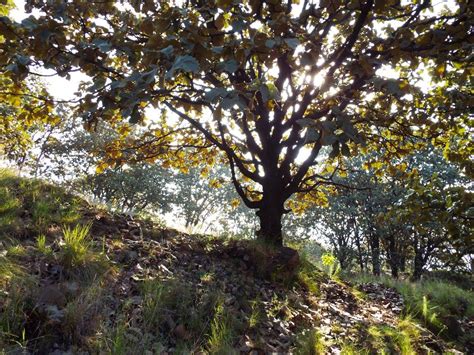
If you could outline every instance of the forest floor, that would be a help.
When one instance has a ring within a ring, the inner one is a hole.
[[[59,188],[36,181],[19,179],[2,171],[0,175],[0,303],[0,354],[95,354],[99,353],[126,354],[261,354],[272,353],[321,354],[398,353],[406,354],[451,353],[470,353],[472,343],[457,344],[445,340],[408,315],[404,298],[394,289],[380,283],[366,282],[356,285],[329,277],[301,255],[299,263],[293,263],[294,254],[282,265],[280,251],[269,249],[255,242],[190,235],[157,227],[151,221],[137,220],[125,215],[113,214],[93,206]],[[466,317],[462,323],[465,332],[473,332],[474,320]]]

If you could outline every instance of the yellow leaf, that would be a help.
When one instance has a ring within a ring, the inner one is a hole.
[[[102,162],[98,164],[96,168],[96,173],[99,174],[100,174],[105,171],[105,170],[108,166],[108,164],[104,162]]]
[[[438,65],[435,70],[436,74],[440,77],[443,77],[446,70],[446,63],[441,63],[443,64]]]
[[[237,208],[240,204],[240,200],[236,198],[237,199],[233,199],[231,202],[231,206],[233,209]]]

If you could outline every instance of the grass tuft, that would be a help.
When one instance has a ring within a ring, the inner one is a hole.
[[[322,355],[326,353],[326,345],[324,341],[323,337],[316,329],[312,329],[300,335],[297,340],[297,348],[295,353],[299,355]]]
[[[214,316],[211,323],[210,332],[207,344],[207,348],[210,354],[220,354],[224,355],[229,354],[237,354],[238,352],[233,349],[233,344],[235,337],[231,316],[224,308],[222,300],[219,300],[215,307]]]
[[[46,236],[43,234],[42,234],[38,236],[36,242],[36,246],[39,252],[47,256],[52,255],[52,251],[51,247],[46,244]]]
[[[77,224],[72,230],[69,226],[63,229],[63,242],[61,246],[62,260],[65,265],[72,267],[86,263],[91,250],[92,243],[89,237],[89,233],[91,226],[90,224],[86,225],[81,225]]]

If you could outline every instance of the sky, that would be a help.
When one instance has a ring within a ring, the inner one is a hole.
[[[42,80],[46,85],[50,94],[54,97],[59,100],[69,100],[77,97],[73,94],[78,90],[79,83],[84,80],[88,80],[88,76],[79,72],[72,72],[70,80],[58,76],[48,77],[43,77]],[[25,0],[15,0],[16,9],[14,9],[10,12],[10,16],[16,21],[20,21],[29,15],[24,12]],[[48,70],[40,70],[39,72],[42,74],[48,74]]]

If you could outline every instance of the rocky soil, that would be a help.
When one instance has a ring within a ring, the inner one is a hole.
[[[92,221],[91,233],[97,245],[101,245],[115,271],[101,281],[102,290],[97,294],[85,294],[77,282],[66,280],[64,267],[57,263],[27,256],[22,261],[28,270],[35,270],[40,276],[41,292],[35,296],[35,314],[42,316],[41,322],[48,332],[64,332],[69,300],[84,302],[81,328],[59,339],[48,352],[56,354],[88,353],[88,329],[93,329],[100,319],[94,315],[101,313],[100,322],[113,329],[124,317],[128,320],[124,337],[137,342],[156,336],[143,329],[145,300],[142,291],[144,282],[151,279],[160,280],[164,283],[173,281],[177,282],[194,295],[219,294],[227,312],[239,325],[233,348],[240,354],[294,353],[297,349],[300,340],[308,331],[316,329],[326,343],[326,354],[340,354],[343,342],[371,350],[371,344],[367,342],[368,327],[380,325],[396,328],[404,305],[401,297],[396,291],[377,284],[364,284],[357,290],[349,284],[331,279],[319,271],[314,271],[318,289],[311,289],[298,281],[294,255],[287,250],[287,265],[275,273],[268,272],[268,268],[274,269],[280,255],[276,252],[261,256],[249,242],[188,235],[176,231],[156,228],[151,222],[139,221],[127,216],[84,210],[84,222]],[[155,353],[168,354],[175,353],[180,342],[193,336],[180,317],[172,310],[166,312],[164,325],[156,331],[161,333],[159,344],[154,344],[154,350],[147,350],[146,355]],[[418,353],[443,352],[447,346],[427,330],[420,328],[421,340],[416,346]],[[47,238],[58,238],[59,228],[51,226]],[[101,298],[101,302],[94,302],[94,298]],[[92,297],[89,305],[86,297]]]
[[[257,326],[245,328],[235,345],[241,353],[257,354],[270,353],[290,353],[294,351],[299,335],[310,329],[316,329],[324,336],[328,354],[339,354],[341,341],[357,344],[365,344],[366,329],[374,324],[396,327],[404,306],[402,297],[394,290],[379,284],[370,283],[362,285],[356,290],[348,284],[322,276],[318,292],[310,292],[296,283],[289,287],[282,282],[260,277],[262,271],[255,257],[245,242],[231,241],[188,235],[172,230],[154,230],[143,227],[136,221],[103,215],[97,217],[94,227],[97,232],[111,238],[121,235],[122,245],[118,248],[109,247],[109,254],[113,260],[126,265],[114,290],[118,300],[131,297],[139,310],[142,300],[138,294],[139,282],[148,278],[171,279],[180,280],[195,290],[206,288],[210,283],[223,293],[225,305],[233,315],[248,324],[252,311],[249,301],[258,299],[260,317]],[[173,335],[164,346],[163,354],[172,353],[177,339],[187,336],[185,328],[170,319],[168,331]],[[427,330],[420,328],[424,340],[419,351],[426,352],[432,351],[441,352],[444,348],[443,343]],[[209,280],[203,281],[202,275],[213,275]]]

